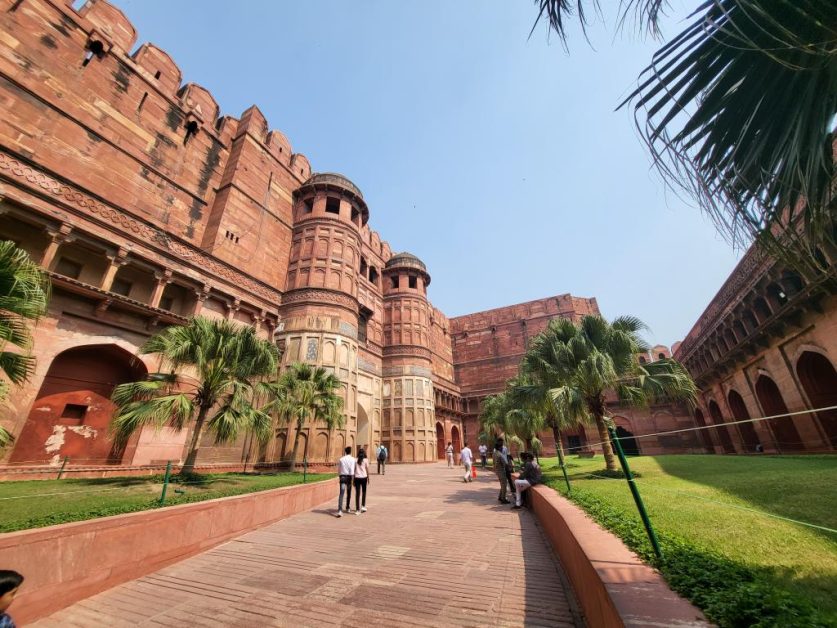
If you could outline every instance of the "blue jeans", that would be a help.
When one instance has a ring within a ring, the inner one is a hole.
[[[339,478],[340,485],[338,503],[338,511],[342,513],[342,505],[344,494],[346,494],[346,505],[345,509],[348,513],[350,510],[350,504],[352,489],[352,483],[353,477],[348,475],[341,475]]]

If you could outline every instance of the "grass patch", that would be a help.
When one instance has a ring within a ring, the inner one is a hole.
[[[601,524],[621,537],[631,549],[660,570],[673,588],[691,600],[720,626],[837,626],[837,535],[773,517],[785,517],[837,530],[837,458],[825,456],[659,456],[631,458],[629,464],[643,475],[637,482],[665,555],[661,562],[655,559],[625,481],[592,479],[589,474],[600,474],[603,459],[571,459],[574,466],[568,470],[573,488],[571,497]],[[546,483],[566,495],[566,488],[556,458],[543,461]]]
[[[154,476],[84,479],[13,481],[0,482],[0,532],[8,532],[158,508],[163,484],[163,475]],[[303,483],[303,473],[255,474],[231,473],[191,476],[184,478],[175,477],[169,485],[165,505],[168,506],[273,489]],[[313,482],[331,478],[333,474],[309,474],[306,481]]]

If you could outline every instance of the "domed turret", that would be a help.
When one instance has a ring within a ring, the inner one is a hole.
[[[422,292],[430,284],[431,278],[424,263],[416,256],[407,252],[402,252],[394,255],[386,262],[385,266],[384,273],[390,277],[390,283],[387,287],[394,290],[399,288],[399,277],[403,275],[405,279],[400,287],[418,288],[419,283],[416,279],[421,276],[421,288]]]

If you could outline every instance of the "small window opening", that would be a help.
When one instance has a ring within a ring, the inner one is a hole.
[[[172,311],[173,307],[174,301],[173,297],[169,296],[165,296],[160,299],[159,308],[168,311]]]
[[[61,257],[55,267],[55,272],[68,278],[78,279],[81,273],[83,266],[81,264],[66,258]]]
[[[658,354],[658,359],[666,359],[666,358],[665,354],[661,352],[661,353]]]
[[[328,213],[339,214],[340,202],[338,198],[328,197],[327,199],[325,211]]]
[[[87,1],[88,0],[73,0],[71,6],[74,10],[78,12],[79,11],[86,5]]]
[[[85,52],[84,60],[82,66],[87,66],[94,56],[100,59],[104,56],[104,44],[99,40],[95,40],[90,42],[89,42]]]
[[[123,296],[129,296],[132,287],[132,283],[122,279],[117,278],[112,283],[110,291],[114,293],[119,294]]]
[[[161,71],[157,70],[154,76],[155,79],[157,79],[161,78]]]
[[[394,289],[398,289],[399,285],[399,280],[397,276],[394,276],[390,277],[391,288]]]
[[[647,363],[647,359],[643,356],[639,356],[639,363],[641,364],[645,364]]]
[[[417,277],[415,276],[409,276],[409,288],[414,289],[418,288],[417,287]]]
[[[184,146],[188,142],[190,138],[197,134],[199,127],[198,123],[194,120],[190,120],[186,125],[186,133],[184,139]]]
[[[362,313],[359,318],[358,333],[358,338],[359,342],[365,343],[367,341],[368,323],[368,317]]]
[[[308,214],[313,212],[313,207],[314,203],[313,198],[308,198],[303,201],[303,210],[305,214]]]
[[[360,273],[363,277],[367,277],[368,269],[367,260],[363,257],[361,257],[360,264]]]
[[[377,270],[373,265],[369,270],[369,281],[378,286],[378,282],[379,274]]]
[[[351,221],[357,225],[359,225],[359,219],[360,213],[358,209],[354,207],[352,207],[351,212]]]
[[[61,417],[63,418],[80,420],[85,417],[88,407],[87,405],[77,404],[66,404],[62,412]]]
[[[141,111],[148,96],[148,92],[144,93],[140,101],[138,106],[137,111]]]
[[[226,238],[235,243],[239,243],[240,236],[236,235],[235,233],[228,230],[226,232]]]

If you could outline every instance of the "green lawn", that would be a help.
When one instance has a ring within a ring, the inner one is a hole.
[[[0,532],[7,532],[149,509],[158,508],[163,482],[163,475],[146,477],[123,477],[119,478],[13,481],[0,482]],[[169,484],[165,505],[167,506],[266,490],[303,483],[303,473],[255,474],[226,473],[195,476],[185,483],[174,482]],[[320,481],[334,476],[330,474],[314,474],[308,473],[307,482]]]
[[[631,468],[642,475],[636,480],[664,550],[664,560],[657,564],[672,585],[705,609],[713,620],[722,625],[837,625],[837,534],[769,516],[785,517],[837,530],[837,456],[659,456],[630,458]],[[602,524],[611,529],[650,562],[655,562],[625,480],[590,478],[604,467],[601,456],[591,459],[567,458],[574,499]],[[555,458],[542,460],[547,483],[566,495],[566,488]],[[752,618],[768,614],[761,624]]]

